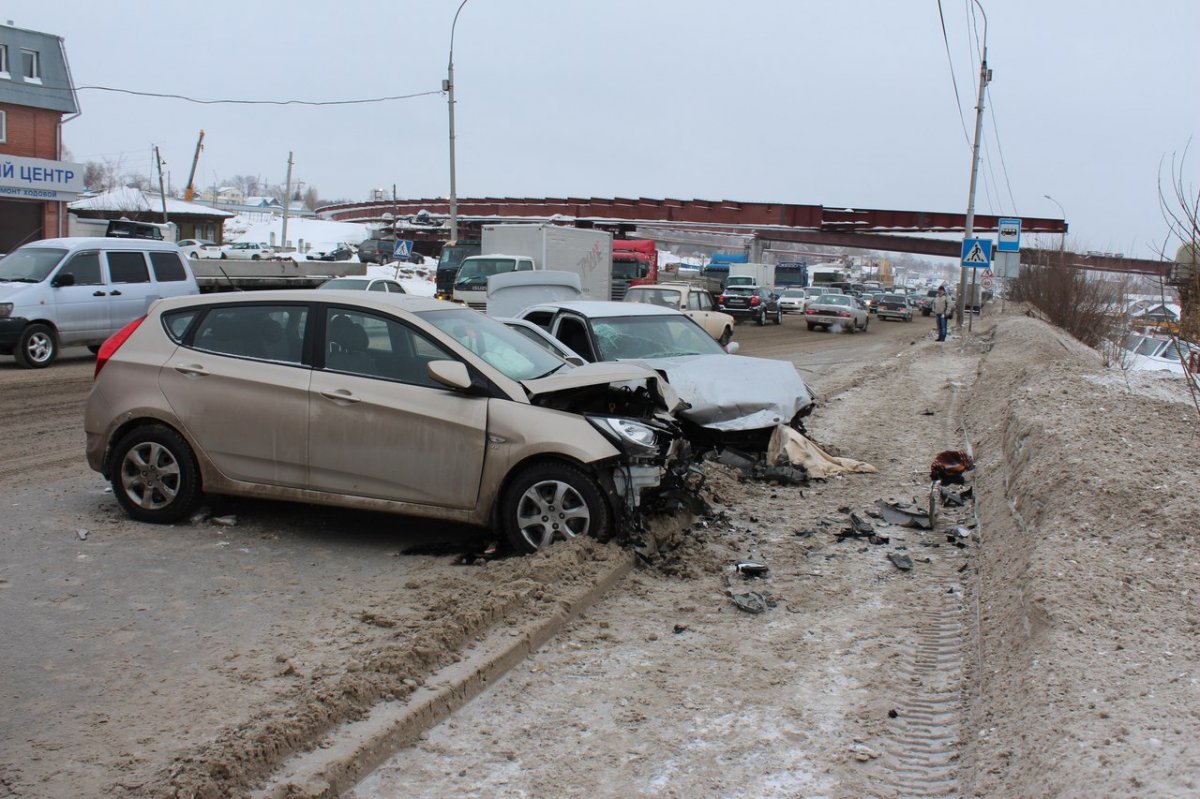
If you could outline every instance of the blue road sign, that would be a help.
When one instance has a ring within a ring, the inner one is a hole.
[[[394,256],[397,258],[407,258],[412,254],[413,240],[396,240],[394,250]]]
[[[991,262],[992,240],[983,238],[968,238],[963,240],[961,254],[961,264],[963,268],[988,268]]]
[[[998,235],[996,248],[998,252],[1020,252],[1021,220],[1018,218],[1001,218],[998,222]]]

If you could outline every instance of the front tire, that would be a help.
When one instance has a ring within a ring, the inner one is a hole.
[[[717,340],[722,347],[727,346],[731,341],[733,334],[732,327],[727,326]]]
[[[774,319],[774,323],[781,326],[783,319],[783,313],[781,309],[777,309]]]
[[[765,308],[758,313],[756,320],[756,324],[759,326],[764,326],[766,321],[766,313]]]
[[[816,326],[816,325],[808,321],[807,326],[808,330],[811,331],[815,330]]]
[[[27,325],[22,331],[16,347],[13,352],[14,357],[19,365],[26,368],[43,368],[49,366],[56,359],[58,352],[58,343],[53,329],[47,325],[39,323]]]
[[[119,442],[113,451],[110,481],[116,499],[126,513],[135,520],[161,524],[173,523],[189,516],[201,499],[198,468],[190,447],[176,431],[159,424],[151,424],[131,430]]]
[[[597,482],[577,467],[563,462],[542,462],[525,467],[509,483],[500,506],[501,527],[509,543],[516,552],[532,553],[557,541],[588,534],[603,541],[609,535],[611,524],[610,509]]]

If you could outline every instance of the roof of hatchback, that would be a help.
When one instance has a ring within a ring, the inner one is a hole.
[[[190,305],[207,304],[296,302],[318,301],[328,303],[349,304],[383,311],[397,309],[413,312],[440,310],[467,309],[462,305],[421,296],[356,290],[280,289],[263,291],[225,292],[169,298],[160,301],[162,308],[172,308]]]

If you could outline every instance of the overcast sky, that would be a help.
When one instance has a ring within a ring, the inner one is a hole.
[[[978,65],[973,27],[964,0],[941,0],[961,107],[960,117],[935,0],[469,0],[459,18],[454,42],[458,196],[626,196],[722,199],[937,211],[966,211]],[[1153,257],[1166,232],[1156,197],[1161,165],[1200,132],[1200,70],[1194,44],[1200,31],[1200,3],[1190,0],[983,0],[988,17],[988,61],[994,72],[987,105],[978,212],[1057,217],[1063,205],[1075,248]],[[0,16],[20,26],[63,36],[75,84],[177,94],[206,99],[341,100],[438,91],[446,74],[451,25],[459,0],[315,3],[310,0],[108,2],[5,0]],[[367,199],[372,188],[395,186],[400,197],[447,196],[449,189],[447,102],[443,93],[371,105],[304,107],[205,105],[82,89],[82,116],[66,124],[65,139],[74,160],[123,160],[125,169],[149,174],[151,146],[160,145],[175,187],[185,183],[198,131],[207,131],[196,182],[202,187],[240,173],[282,183],[289,149],[295,152],[294,178],[317,187],[322,198]],[[1200,185],[1200,142],[1189,157],[1189,181]]]

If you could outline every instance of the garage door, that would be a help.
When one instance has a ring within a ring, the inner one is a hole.
[[[0,253],[10,252],[23,244],[43,238],[43,229],[42,225],[44,204],[35,202],[26,202],[6,200],[0,200]]]

